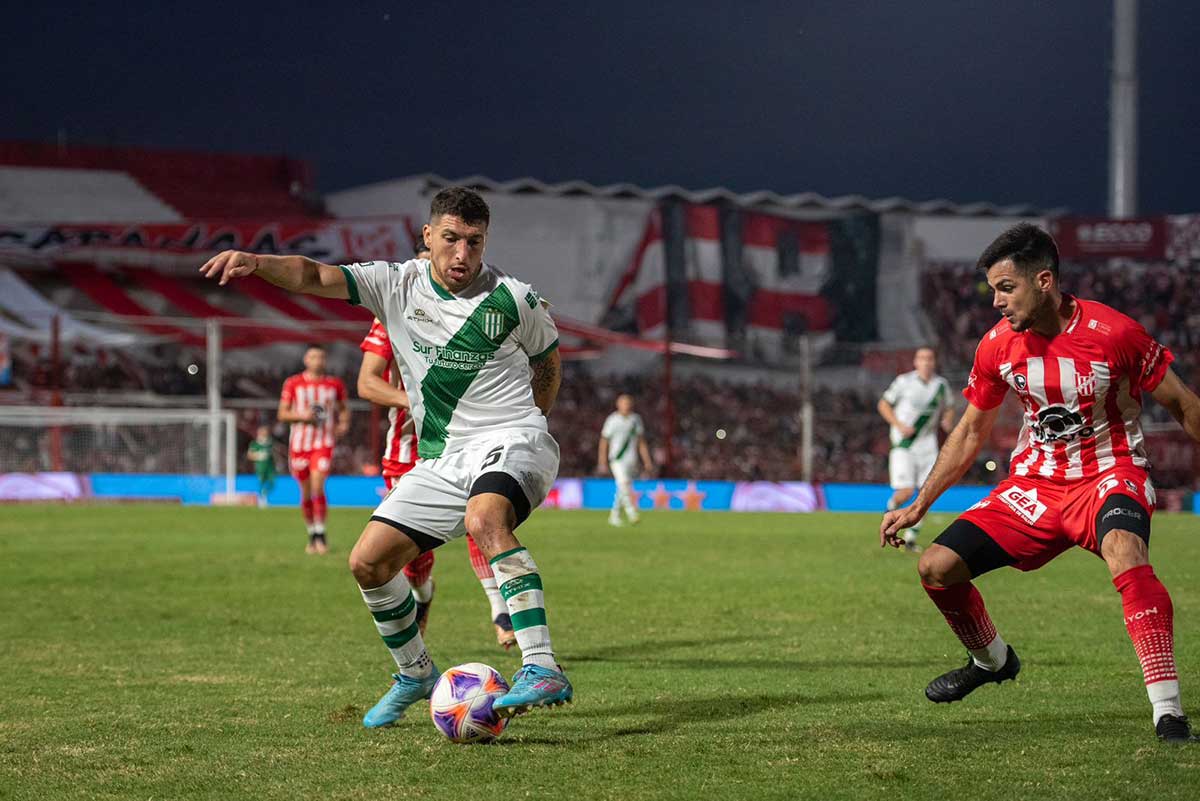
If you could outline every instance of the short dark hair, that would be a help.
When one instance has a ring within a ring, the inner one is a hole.
[[[320,343],[308,343],[305,347],[305,351],[312,349],[315,349],[325,351],[326,349],[325,345]]]
[[[425,244],[423,238],[419,238],[414,248],[414,256],[418,256],[424,252],[429,252],[430,250],[429,246]]]
[[[1024,273],[1031,276],[1043,270],[1049,270],[1057,280],[1059,273],[1059,254],[1057,246],[1050,234],[1034,224],[1028,223],[1020,223],[1006,230],[987,247],[977,262],[978,269],[985,272],[999,262],[1011,259],[1016,267]]]
[[[490,209],[481,196],[476,192],[465,187],[454,186],[443,189],[436,194],[431,203],[430,220],[446,215],[458,216],[464,223],[489,225],[490,221]]]

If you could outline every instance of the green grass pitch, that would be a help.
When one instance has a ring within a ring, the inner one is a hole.
[[[917,583],[913,556],[877,547],[877,515],[648,514],[638,528],[610,529],[602,513],[538,511],[520,532],[543,573],[552,636],[577,690],[574,705],[518,718],[495,746],[455,746],[436,733],[423,704],[392,730],[365,731],[360,716],[386,688],[391,664],[345,566],[345,555],[367,515],[364,509],[331,512],[331,556],[307,557],[297,511],[149,506],[0,506],[0,799],[670,799],[1123,799],[1200,797],[1200,747],[1166,747],[1154,741],[1137,662],[1123,627],[1119,599],[1100,560],[1077,550],[1033,575],[1004,570],[979,581],[995,622],[1024,659],[1018,682],[982,688],[963,703],[937,707],[923,699],[923,686],[935,675],[962,662],[963,652]],[[495,648],[483,598],[459,541],[438,552],[436,600],[426,641],[440,666],[482,660],[511,675],[520,659]],[[1184,704],[1200,715],[1200,521],[1190,515],[1158,516],[1153,549],[1157,571],[1173,594]]]

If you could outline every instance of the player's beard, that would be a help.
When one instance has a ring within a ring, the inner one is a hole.
[[[1050,293],[1034,290],[1034,303],[1028,315],[1015,315],[1010,318],[1010,326],[1013,331],[1019,333],[1035,327],[1041,322],[1048,321],[1057,314],[1057,308]]]

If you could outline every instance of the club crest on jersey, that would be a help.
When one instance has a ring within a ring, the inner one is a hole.
[[[1032,489],[1027,491],[1014,485],[999,494],[1000,500],[1008,506],[1020,517],[1030,524],[1036,523],[1047,510],[1047,506],[1038,500],[1037,489]]]
[[[1080,397],[1091,397],[1095,396],[1096,380],[1094,373],[1089,373],[1085,374],[1076,374],[1075,378],[1075,382],[1077,393]]]
[[[483,319],[483,327],[485,335],[490,339],[497,340],[504,332],[505,322],[504,316],[499,310],[489,309],[484,312]]]
[[[1085,439],[1094,435],[1094,427],[1085,426],[1083,418],[1079,413],[1063,405],[1050,405],[1038,411],[1036,421],[1031,426],[1032,433],[1041,442],[1061,441],[1068,442],[1078,437]]]
[[[1017,391],[1023,393],[1027,390],[1027,378],[1022,374],[1018,373],[1014,373],[1012,377],[1013,379],[1013,383]]]

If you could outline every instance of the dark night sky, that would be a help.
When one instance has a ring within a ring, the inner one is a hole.
[[[289,154],[313,161],[321,188],[336,189],[420,172],[616,182],[752,189],[1063,205],[1080,212],[1102,212],[1106,204],[1108,69],[1111,47],[1111,2],[1063,0],[724,3],[340,3],[169,2],[27,3],[5,14],[7,32],[0,58],[0,139],[52,140],[64,128],[71,142]],[[1190,0],[1143,0],[1140,13],[1141,207],[1144,212],[1200,211],[1200,4]]]

